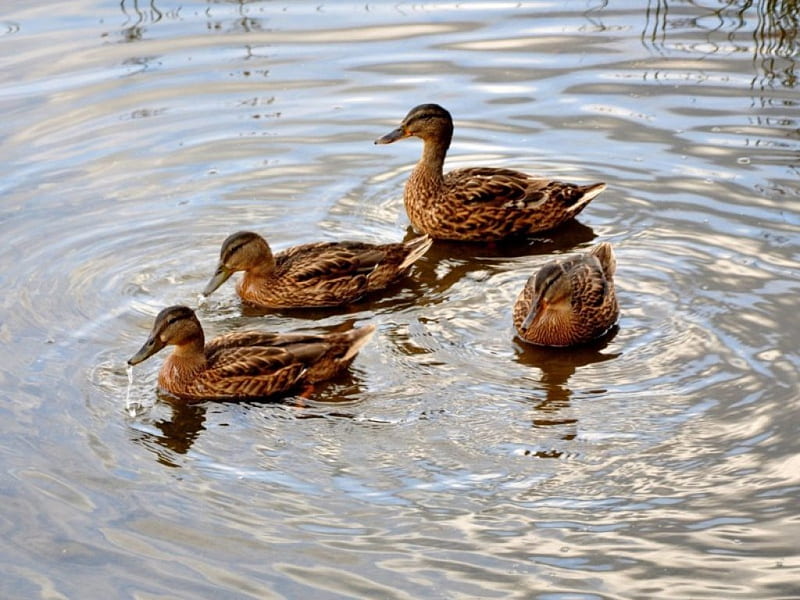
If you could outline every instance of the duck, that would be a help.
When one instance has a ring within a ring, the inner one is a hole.
[[[485,167],[462,168],[443,174],[443,164],[453,136],[453,121],[449,112],[439,104],[428,103],[413,107],[397,128],[376,140],[374,144],[389,144],[408,137],[417,137],[423,140],[422,156],[407,180],[404,191],[404,204],[411,223],[415,229],[437,239],[464,241],[497,241],[512,237],[526,236],[555,228],[578,215],[606,186],[605,182],[580,185],[532,176],[512,169]]]
[[[222,244],[218,263],[215,273],[202,292],[206,298],[237,271],[243,271],[244,275],[237,285],[237,291],[242,300],[255,306],[280,309],[341,306],[355,301],[367,294],[382,290],[407,273],[410,268],[432,245],[433,239],[426,235],[418,237],[404,243],[375,244],[353,241],[319,242],[295,246],[274,254],[265,238],[255,232],[239,231],[228,236]]]
[[[616,324],[619,316],[619,308],[613,278],[616,268],[616,260],[611,243],[604,242],[592,247],[587,253],[548,262],[529,278],[516,300],[513,310],[513,322],[518,335],[523,341],[540,346],[571,346],[583,344],[602,336]]]
[[[206,343],[203,329],[194,311],[183,304],[165,308],[158,313],[146,342],[128,361],[129,366],[137,365],[169,345],[176,346],[159,369],[158,388],[189,403],[213,400],[237,400],[262,399],[285,395],[301,385],[318,383],[333,378],[345,370],[374,333],[376,327],[371,324],[346,331],[315,335],[303,333],[275,333],[259,331],[242,331],[223,334]]]

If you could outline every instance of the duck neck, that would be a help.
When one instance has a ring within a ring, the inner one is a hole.
[[[253,293],[266,289],[269,285],[276,268],[276,262],[271,251],[267,249],[266,253],[258,265],[248,269],[244,274],[240,281],[238,286],[239,290],[249,290]]]
[[[176,345],[173,351],[165,361],[159,375],[159,385],[169,391],[176,384],[191,382],[199,372],[206,368],[207,362],[204,350],[204,340],[202,335],[182,344]]]
[[[443,168],[445,157],[450,144],[450,139],[448,137],[443,139],[431,138],[425,139],[421,158],[417,164],[412,174],[412,177],[428,185],[433,184],[437,186],[441,185],[443,181]]]

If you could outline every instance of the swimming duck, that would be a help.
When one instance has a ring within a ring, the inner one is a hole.
[[[347,332],[316,335],[296,333],[287,334],[252,331],[232,332],[215,338],[206,344],[202,327],[193,310],[181,305],[164,308],[157,316],[148,339],[137,353],[127,363],[135,366],[170,344],[175,348],[162,365],[158,377],[158,384],[161,389],[187,401],[265,398],[286,393],[302,384],[311,384],[332,378],[347,368],[363,345],[369,340],[375,330],[374,325],[351,329]]]
[[[584,343],[601,336],[616,323],[619,313],[613,279],[616,267],[616,260],[611,244],[604,242],[591,248],[587,253],[546,263],[539,271],[530,277],[517,299],[513,311],[513,322],[521,339],[534,344],[546,346],[569,346]]]
[[[596,196],[607,187],[604,183],[578,185],[534,177],[516,170],[486,167],[462,168],[443,174],[443,163],[453,135],[453,122],[449,112],[437,104],[423,104],[411,109],[399,127],[375,141],[376,144],[386,144],[415,135],[424,141],[422,156],[405,184],[404,201],[409,218],[416,229],[438,239],[469,241],[490,241],[552,229],[577,215]]]
[[[430,247],[433,241],[429,236],[418,237],[406,243],[374,244],[352,241],[311,243],[293,247],[273,255],[267,241],[257,233],[241,231],[229,236],[222,245],[217,270],[202,293],[207,297],[237,271],[245,271],[237,286],[238,295],[245,301],[262,307],[273,308],[291,308],[336,306],[353,302],[365,294],[381,290],[402,276]]]

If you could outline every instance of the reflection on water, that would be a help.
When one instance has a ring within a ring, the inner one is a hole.
[[[796,86],[796,64],[798,53],[798,29],[800,25],[800,3],[796,0],[732,0],[706,4],[699,2],[675,2],[671,0],[648,0],[645,23],[642,35],[643,43],[661,54],[677,53],[687,56],[703,56],[714,57],[738,54],[750,55],[760,75],[753,77],[751,85],[755,90],[778,86],[791,87]]]
[[[130,1],[122,0],[120,3],[120,7],[126,18],[124,25],[121,31],[124,41],[129,42],[139,41],[143,38],[146,23],[156,23],[162,19],[164,15],[156,6],[155,0],[151,0],[146,4],[137,0]]]
[[[0,487],[2,598],[143,597],[313,598],[793,598],[797,596],[798,390],[798,175],[800,104],[796,83],[798,8],[795,1],[653,1],[641,6],[528,2],[440,4],[121,1],[79,0],[47,7],[16,3],[0,20],[2,144],[0,282],[0,385],[5,397],[0,464],[9,481]],[[411,234],[402,201],[402,187],[418,155],[406,146],[378,152],[371,142],[411,106],[430,99],[451,109],[458,130],[446,167],[482,164],[515,168],[574,181],[607,181],[608,187],[576,221],[536,239],[472,245],[440,242],[387,294],[328,311],[267,311],[242,305],[231,285],[196,308],[209,336],[243,328],[322,331],[373,321],[379,330],[344,377],[278,402],[183,405],[154,391],[159,359],[136,368],[129,394],[144,407],[132,419],[125,410],[126,362],[165,305],[196,302],[227,234],[244,228],[265,232],[277,249],[318,240],[400,241]],[[620,326],[593,345],[558,351],[515,341],[510,308],[529,275],[554,256],[582,251],[600,240],[615,244]]]
[[[188,404],[176,401],[169,395],[159,394],[161,401],[172,410],[169,417],[157,417],[149,423],[149,428],[131,428],[131,441],[137,443],[154,452],[159,463],[171,467],[180,467],[179,463],[174,462],[171,453],[182,455],[187,453],[200,434],[205,428],[207,406],[203,404]]]
[[[616,359],[623,353],[603,352],[617,333],[619,328],[615,326],[601,338],[589,344],[573,348],[544,348],[525,343],[518,339],[515,344],[516,362],[541,370],[539,383],[545,394],[544,398],[533,400],[535,413],[532,419],[533,428],[541,428],[556,432],[560,439],[569,441],[575,438],[576,434],[575,426],[578,422],[574,412],[570,411],[570,398],[574,395],[569,380],[580,367]],[[564,456],[564,451],[550,449],[537,451],[536,456],[543,458],[560,458]],[[607,393],[606,389],[598,389],[591,392],[598,394]]]
[[[429,293],[441,297],[454,285],[472,273],[490,271],[501,268],[506,259],[569,252],[580,245],[590,243],[595,237],[593,229],[573,219],[556,230],[547,232],[540,237],[525,239],[509,240],[484,244],[459,243],[442,240],[436,240],[424,259],[416,265],[415,278],[417,288],[426,287]],[[409,227],[406,239],[416,236]]]

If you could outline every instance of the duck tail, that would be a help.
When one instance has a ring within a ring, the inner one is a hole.
[[[589,253],[597,258],[600,263],[606,278],[610,280],[613,276],[616,270],[616,261],[615,254],[611,245],[609,242],[602,242],[591,248]]]
[[[603,191],[606,189],[607,185],[603,182],[584,186],[583,185],[580,189],[582,193],[581,197],[573,204],[568,209],[568,211],[576,214],[582,210],[587,204]]]
[[[410,241],[404,244],[405,248],[409,252],[399,266],[400,271],[407,269],[409,267],[425,254],[431,246],[433,242],[432,238],[426,234]]]
[[[342,335],[346,336],[347,350],[340,360],[344,361],[348,361],[352,360],[364,345],[369,341],[376,331],[376,327],[373,323],[366,326],[353,329]]]

